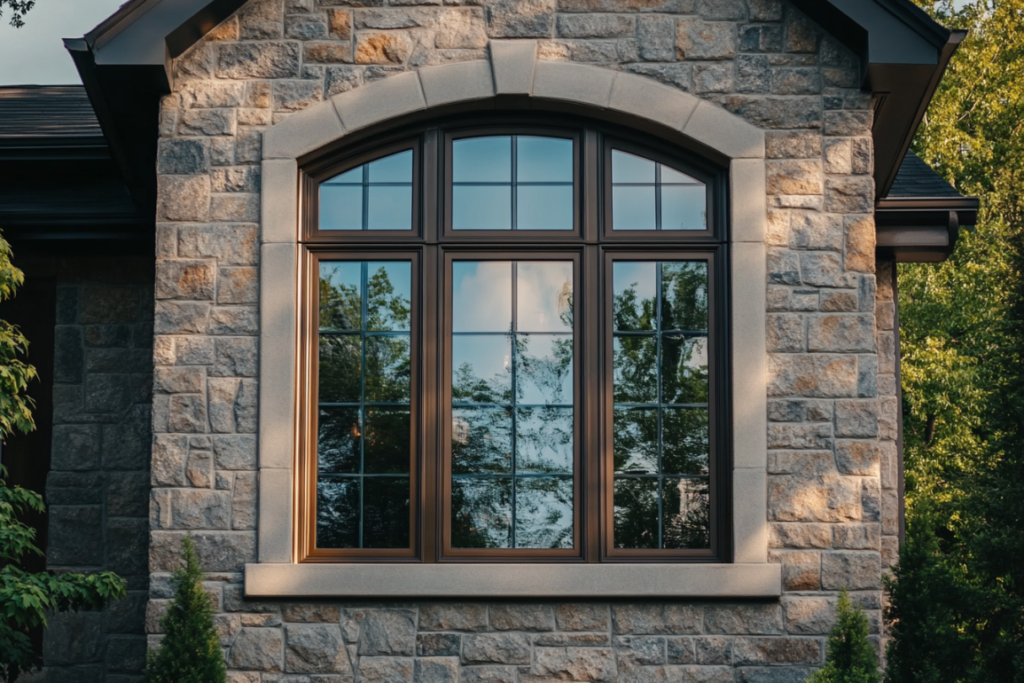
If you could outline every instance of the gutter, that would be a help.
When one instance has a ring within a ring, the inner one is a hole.
[[[976,224],[981,201],[974,197],[907,198],[886,198],[877,202],[875,214],[876,232],[876,255],[881,260],[891,260],[899,262],[943,262],[953,253],[958,239],[960,227],[972,227]]]

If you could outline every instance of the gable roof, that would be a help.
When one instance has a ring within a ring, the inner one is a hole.
[[[908,152],[905,156],[887,198],[913,198],[936,197],[958,198],[962,196],[952,185],[934,171],[931,167],[912,152]]]

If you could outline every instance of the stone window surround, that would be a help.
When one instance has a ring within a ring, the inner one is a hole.
[[[781,565],[768,563],[767,500],[766,226],[765,151],[764,132],[740,118],[694,96],[634,74],[574,63],[537,60],[536,40],[490,40],[490,61],[472,61],[429,67],[396,75],[343,93],[289,117],[265,132],[263,141],[260,294],[259,495],[257,562],[245,566],[245,592],[248,597],[457,598],[517,597],[554,598],[675,597],[776,598],[781,595]],[[346,134],[408,114],[441,106],[492,99],[501,95],[523,96],[631,116],[679,134],[730,161],[730,213],[733,434],[733,562],[727,564],[671,563],[527,564],[297,564],[293,538],[295,483],[292,474],[297,451],[295,405],[298,339],[298,203],[299,169],[297,159],[342,139]]]

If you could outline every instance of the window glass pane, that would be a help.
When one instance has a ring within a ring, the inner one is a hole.
[[[319,384],[317,542],[320,548],[409,548],[411,532],[409,522],[411,435],[410,311],[412,292],[411,262],[323,261],[320,266],[320,336],[318,375]]]
[[[545,137],[517,136],[517,179],[519,183],[530,182],[552,182],[573,183],[573,140]]]
[[[453,141],[453,158],[452,162],[453,182],[457,183],[468,182],[474,183],[485,182],[512,183],[512,164],[511,153],[512,138],[508,136],[493,136],[461,139]]]
[[[358,262],[323,262],[320,266],[319,295],[319,315],[321,331],[336,331],[359,330],[361,323],[362,283],[362,264]]]
[[[411,149],[374,161],[369,164],[369,180],[370,184],[381,183],[412,183],[413,153]]]
[[[512,418],[510,408],[459,407],[453,409],[452,428],[452,466],[454,474],[509,473],[512,468]]]
[[[320,548],[360,548],[360,480],[356,478],[322,478],[317,485],[317,512],[316,545]]]
[[[357,167],[324,182],[320,185],[320,230],[409,230],[413,228],[412,221],[413,194],[412,190],[413,150],[406,150]]]
[[[319,224],[319,230],[361,230],[363,222],[363,194],[362,185],[350,186],[329,185],[323,184],[320,189]]]
[[[457,261],[453,264],[453,301],[452,311],[454,332],[510,332],[512,323],[512,263],[507,261],[485,261],[481,262]]]
[[[571,405],[573,393],[573,339],[571,335],[529,335],[521,334],[517,336],[516,359],[517,383],[517,404],[522,405]]]
[[[572,230],[574,214],[573,205],[573,185],[541,185],[537,186],[521,185],[517,189],[517,220],[516,229],[521,230]]]
[[[633,549],[659,549],[659,481],[655,478],[617,478],[614,483],[614,544],[616,548]]]
[[[612,177],[613,183],[648,183],[653,184],[655,180],[655,163],[650,160],[618,150],[612,150]]]
[[[707,230],[706,219],[706,188],[702,186],[662,186],[662,229],[667,230]]]
[[[408,547],[410,543],[410,480],[406,478],[365,477],[363,481],[363,548],[399,548]]]
[[[677,549],[710,547],[710,513],[708,493],[710,447],[708,413],[709,389],[708,352],[707,263],[692,261],[667,262],[617,262],[613,264],[614,309],[616,324],[613,334],[613,389],[614,547],[626,549]]]
[[[511,401],[512,364],[510,340],[507,335],[456,334],[453,339],[452,362],[453,371],[452,386],[452,398],[455,403],[498,403],[507,404]]]
[[[409,331],[411,322],[411,262],[368,262],[366,266],[367,274],[367,306],[366,329],[370,331]]]
[[[412,190],[411,185],[403,186],[379,186],[369,185],[368,190],[368,205],[367,230],[409,230],[412,225]]]
[[[361,449],[361,434],[360,411],[358,407],[321,407],[319,411],[319,430],[318,437],[319,469],[320,473],[358,473],[360,467]]]
[[[663,330],[681,330],[699,332],[706,331],[708,324],[708,275],[707,264],[703,262],[676,262],[662,264],[661,292],[662,296],[661,326]]]
[[[450,345],[452,372],[452,537],[456,548],[551,548],[574,546],[573,472],[575,463],[572,299],[573,265],[571,261],[543,262],[454,262],[453,267],[453,331]],[[554,478],[535,479],[536,475],[559,475]]]
[[[510,230],[512,226],[511,203],[511,185],[490,186],[464,185],[455,185],[453,189],[452,230]]]
[[[515,488],[516,518],[515,523],[515,547],[545,549],[572,548],[574,540],[573,525],[573,510],[574,504],[572,479],[568,477],[557,477],[525,478],[521,477],[516,479]]]
[[[621,261],[613,263],[613,289],[614,293],[613,312],[615,331],[645,331],[654,330],[657,323],[657,264],[653,263]]]
[[[701,182],[690,176],[662,164],[660,166],[662,183],[669,184],[679,183],[686,184],[699,184]]]
[[[656,230],[656,223],[655,185],[648,186],[614,186],[612,199],[613,213],[612,221],[615,230]]]
[[[571,332],[573,328],[573,289],[572,262],[517,262],[517,332]]]
[[[451,502],[452,546],[456,548],[480,548],[491,549],[512,547],[512,479],[478,478],[468,479],[458,478],[452,482]]]
[[[667,549],[698,549],[710,547],[710,517],[709,490],[707,478],[683,479],[666,478],[664,482],[663,525],[663,547]]]
[[[516,423],[516,453],[517,471],[521,473],[571,473],[573,469],[573,409],[569,407],[533,407],[518,409]]]

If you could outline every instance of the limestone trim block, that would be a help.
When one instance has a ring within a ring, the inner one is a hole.
[[[300,564],[288,565],[259,563],[245,565],[245,594],[247,598],[335,597],[344,599],[365,598],[472,598],[481,597],[552,598],[565,599],[594,597],[607,598],[778,598],[782,594],[781,564],[586,564],[564,565],[536,564]]]
[[[293,461],[295,450],[294,390],[297,373],[298,193],[298,159],[334,143],[350,132],[431,107],[517,94],[614,110],[683,133],[699,145],[725,155],[730,162],[733,415],[734,471],[734,565],[644,565],[637,569],[649,583],[633,581],[628,595],[768,597],[779,595],[781,576],[767,561],[767,466],[766,239],[767,227],[764,131],[721,108],[638,75],[574,63],[538,61],[536,41],[491,40],[489,62],[473,61],[429,67],[396,75],[340,94],[280,122],[266,133],[262,178],[262,253],[261,266],[259,448],[261,473],[260,486],[259,562],[278,569],[251,565],[245,582],[252,595],[282,595],[309,580],[310,595],[362,594],[379,596],[394,593],[394,586],[410,586],[405,596],[478,595],[618,595],[613,578],[625,565],[607,564],[545,570],[545,581],[513,589],[504,583],[508,565],[472,565],[467,579],[431,578],[438,570],[429,565],[389,566],[376,574],[372,567],[292,565]],[[738,583],[723,579],[724,570],[754,572]],[[522,575],[535,576],[537,565]]]

